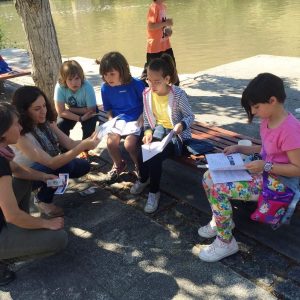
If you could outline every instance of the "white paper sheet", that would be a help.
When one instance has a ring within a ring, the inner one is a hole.
[[[163,140],[159,142],[160,141],[153,142],[149,144],[146,144],[142,145],[142,150],[143,162],[144,162],[150,159],[154,156],[163,151],[172,138],[174,134],[174,133],[173,129]]]
[[[141,130],[141,128],[137,125],[137,121],[126,122],[125,120],[117,120],[111,130],[111,132],[116,133],[122,136],[133,134],[140,134]]]
[[[65,191],[68,185],[69,175],[68,173],[60,173],[59,176],[59,178],[63,181],[63,185],[58,187],[55,192],[55,194],[64,194]]]
[[[209,167],[209,169],[214,170],[245,170],[245,168],[243,160],[240,154],[241,153],[235,153],[228,155],[223,154],[225,153],[215,153],[211,154],[206,154],[206,159],[208,163]]]
[[[214,183],[224,183],[228,182],[245,181],[251,181],[252,179],[252,177],[247,171],[243,170],[236,170],[216,171],[210,170],[210,172],[212,179]]]
[[[221,183],[241,181],[252,181],[252,176],[245,170],[245,166],[242,158],[240,154],[238,153],[231,154],[226,156],[225,154],[221,153],[216,153],[212,154],[207,154],[206,157],[211,176],[214,183]]]
[[[119,117],[120,116],[118,116],[114,118],[97,127],[96,130],[97,133],[98,131],[98,138],[101,140],[104,136],[108,134],[114,126],[116,122]]]

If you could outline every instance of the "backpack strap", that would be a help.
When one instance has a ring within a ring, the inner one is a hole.
[[[297,191],[294,196],[292,201],[289,205],[287,210],[281,221],[282,224],[289,224],[292,216],[295,210],[297,205],[300,200],[300,192],[298,191]]]

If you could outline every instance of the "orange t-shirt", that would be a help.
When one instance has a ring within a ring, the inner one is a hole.
[[[151,30],[147,29],[147,53],[156,53],[164,51],[171,48],[169,37],[164,35],[164,28],[160,28],[160,29]],[[163,3],[159,4],[153,2],[150,6],[147,17],[147,22],[150,23],[155,23],[162,22],[166,20],[166,7]]]

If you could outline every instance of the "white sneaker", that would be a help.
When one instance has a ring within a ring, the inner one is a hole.
[[[145,189],[148,184],[149,186],[150,179],[149,181],[149,177],[148,180],[144,183],[140,182],[140,180],[137,180],[131,188],[130,191],[131,194],[139,194]]]
[[[211,238],[217,235],[217,228],[214,220],[212,219],[208,224],[199,228],[198,231],[199,236],[206,238]]]
[[[233,237],[230,243],[226,243],[217,238],[216,238],[212,244],[208,245],[202,250],[200,251],[199,256],[200,259],[207,262],[214,262],[218,261],[239,251],[239,248],[237,243],[234,237]]]
[[[204,238],[211,238],[216,236],[217,234],[217,228],[214,220],[213,219],[205,226],[203,226],[198,229],[198,235]],[[231,229],[234,229],[235,227],[235,223],[232,221]]]
[[[144,212],[148,213],[152,213],[156,211],[158,207],[160,195],[160,192],[156,192],[158,193],[149,193],[148,195],[148,199],[146,204],[144,208]]]

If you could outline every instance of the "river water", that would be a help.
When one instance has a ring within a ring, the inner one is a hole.
[[[168,16],[173,18],[174,24],[171,42],[175,54],[179,73],[194,73],[214,66],[260,54],[268,54],[288,56],[300,56],[300,0],[172,0],[165,2],[168,6]],[[108,51],[117,50],[123,53],[131,65],[142,67],[145,59],[146,39],[146,17],[150,0],[50,0],[53,17],[57,32],[61,53],[65,56],[81,56],[93,58],[100,57]],[[0,1],[0,26],[11,45],[12,43],[17,47],[26,47],[26,43],[20,20],[11,1]]]

